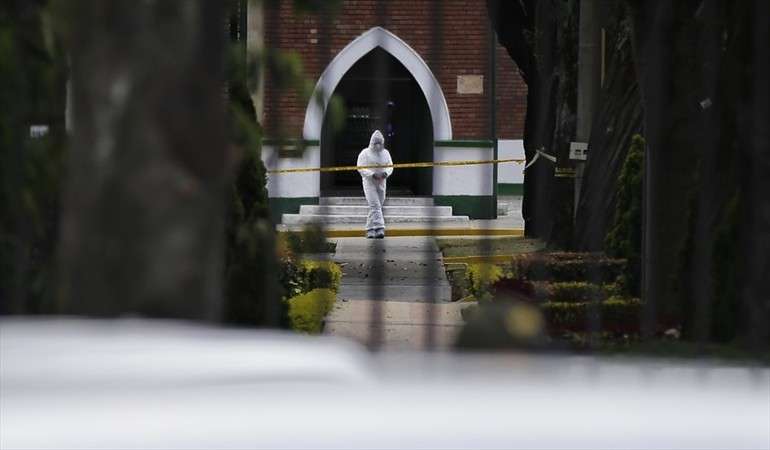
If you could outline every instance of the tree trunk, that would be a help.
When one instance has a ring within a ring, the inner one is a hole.
[[[750,69],[739,72],[748,78],[747,83],[737,84],[744,89],[738,100],[739,108],[745,108],[745,115],[739,115],[738,148],[743,150],[743,158],[746,175],[741,177],[741,189],[746,195],[744,212],[739,230],[741,235],[740,250],[745,256],[746,273],[742,278],[745,282],[740,292],[740,304],[745,313],[746,337],[753,348],[770,348],[770,294],[767,283],[770,278],[770,127],[770,55],[767,44],[770,40],[770,4],[764,0],[755,0],[747,7],[748,13],[743,16],[745,25],[735,29],[736,33],[747,32],[745,47],[737,49],[745,54],[745,64]]]
[[[63,205],[60,256],[60,311],[66,313],[105,316],[128,314],[219,321],[221,316],[224,200],[225,174],[228,152],[225,136],[224,113],[223,41],[225,20],[223,2],[172,0],[150,2],[89,0],[61,6],[69,24],[68,38],[71,51],[74,129]]]
[[[575,58],[577,51],[577,10],[575,2],[540,1],[527,0],[519,2],[487,0],[488,12],[500,42],[517,65],[528,88],[524,136],[524,148],[527,161],[532,161],[539,150],[558,157],[559,165],[568,160],[569,142],[574,136],[575,118]],[[564,245],[571,235],[572,209],[572,188],[563,182],[557,182],[554,176],[555,165],[543,157],[526,170],[524,177],[524,197],[522,211],[525,222],[525,235]]]
[[[607,51],[606,72],[599,103],[591,130],[589,144],[590,153],[585,168],[575,226],[575,248],[584,251],[603,251],[605,243],[605,238],[615,214],[617,188],[616,184],[630,146],[632,136],[641,131],[642,119],[642,106],[634,65],[630,32],[625,25],[627,12],[622,1],[612,2],[612,9],[604,12],[610,16],[606,25],[607,34],[606,47]]]
[[[646,170],[643,292],[648,308],[645,315],[648,333],[659,314],[679,315],[684,323],[686,336],[700,340],[730,341],[742,337],[755,346],[767,346],[770,305],[764,284],[770,275],[770,202],[766,199],[770,188],[770,157],[768,153],[768,103],[767,2],[733,2],[725,0],[707,0],[696,3],[659,1],[633,2],[634,38],[638,75],[644,106],[644,130],[648,145]]]
[[[643,272],[642,294],[646,301],[642,327],[646,335],[652,334],[660,314],[681,314],[681,301],[676,292],[676,274],[680,272],[680,256],[684,249],[687,233],[687,209],[694,184],[694,162],[697,158],[697,146],[693,139],[693,130],[688,120],[695,114],[696,92],[691,85],[692,51],[695,47],[690,23],[679,18],[693,16],[687,5],[665,0],[638,2],[633,8],[634,39],[638,78],[644,106],[644,133],[648,146],[645,157]]]

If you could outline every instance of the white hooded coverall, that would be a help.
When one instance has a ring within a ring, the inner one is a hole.
[[[378,168],[376,169],[358,169],[362,179],[363,189],[369,209],[366,225],[366,231],[372,230],[385,229],[385,224],[382,209],[386,195],[386,178],[392,174],[394,168]],[[380,165],[389,165],[393,164],[390,154],[384,147],[384,138],[380,131],[376,130],[372,135],[370,139],[369,146],[363,149],[360,153],[357,160],[357,166]],[[383,177],[379,179],[374,178],[375,173]]]

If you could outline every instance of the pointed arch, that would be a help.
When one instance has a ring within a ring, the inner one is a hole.
[[[382,27],[373,27],[351,42],[335,56],[319,78],[306,110],[302,136],[307,140],[320,140],[325,111],[331,96],[341,79],[356,62],[376,47],[381,47],[403,64],[416,80],[428,104],[431,115],[434,140],[452,140],[451,122],[447,103],[440,85],[428,66],[415,50],[395,35]]]

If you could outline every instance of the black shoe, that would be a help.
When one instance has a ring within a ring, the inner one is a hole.
[[[376,231],[375,238],[379,239],[383,239],[385,236],[384,229],[379,229],[377,230]]]

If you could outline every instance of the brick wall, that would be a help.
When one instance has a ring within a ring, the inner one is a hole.
[[[517,67],[504,48],[497,43],[496,56],[496,77],[497,132],[500,139],[523,139],[527,96],[527,86],[521,78]]]
[[[447,101],[452,122],[454,139],[484,139],[489,137],[489,104],[488,67],[489,23],[484,0],[442,0],[443,19],[439,28],[440,33],[434,37],[436,30],[433,1],[423,0],[346,0],[333,18],[294,12],[290,1],[282,0],[278,8],[265,7],[265,44],[268,48],[296,52],[301,59],[305,74],[314,85],[323,70],[335,55],[354,39],[374,26],[381,26],[396,35],[411,47],[424,59],[439,81]],[[521,79],[514,64],[502,47],[497,45],[497,75],[498,137],[502,139],[518,139],[522,137],[526,102],[526,86]],[[277,136],[277,122],[287,136],[301,136],[306,104],[291,90],[278,90],[268,73],[265,86],[265,127],[269,136]],[[484,75],[484,94],[458,94],[457,77],[461,75]]]

